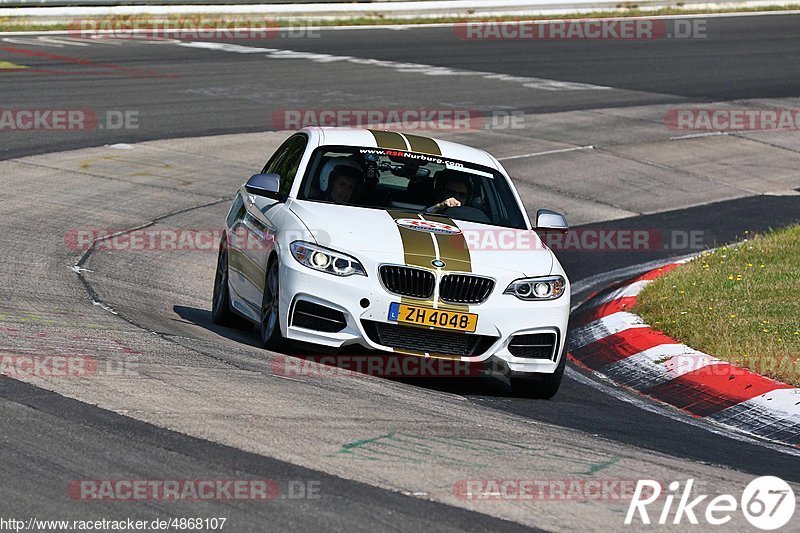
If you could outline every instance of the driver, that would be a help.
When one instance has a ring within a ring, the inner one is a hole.
[[[439,202],[425,210],[426,213],[440,213],[446,209],[466,205],[469,199],[470,188],[469,184],[465,178],[457,176],[449,176],[445,181],[439,198]]]

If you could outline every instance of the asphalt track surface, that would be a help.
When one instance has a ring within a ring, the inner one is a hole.
[[[317,109],[356,99],[354,108],[433,107],[445,101],[478,110],[511,109],[534,113],[669,104],[798,97],[800,80],[800,16],[710,19],[707,39],[687,41],[619,42],[461,42],[450,29],[326,31],[313,39],[278,39],[266,43],[242,41],[238,44],[386,60],[599,85],[613,90],[557,91],[522,91],[511,82],[505,94],[486,94],[480,84],[408,73],[404,83],[378,69],[371,78],[355,77],[347,64],[298,69],[295,64],[263,64],[255,56],[162,44],[66,46],[48,47],[0,40],[0,59],[51,72],[0,72],[2,108],[137,110],[141,126],[138,130],[49,133],[0,133],[0,158],[5,159],[113,143],[270,130],[272,113],[286,108]],[[311,478],[322,480],[326,498],[311,502],[284,502],[262,509],[232,504],[204,504],[201,514],[223,513],[243,530],[256,530],[265,522],[283,529],[398,529],[509,530],[522,527],[487,515],[400,494],[160,428],[14,380],[1,379],[0,417],[4,426],[3,509],[25,516],[41,514],[43,507],[81,519],[88,513],[63,500],[64,482],[87,470],[138,472],[144,477],[214,477],[261,476],[284,480]],[[511,398],[504,382],[490,379],[460,383],[408,383],[402,385],[462,394],[475,404],[686,460],[757,474],[772,474],[800,482],[800,466],[795,456],[709,431],[686,420],[626,402],[583,380],[566,379],[555,400],[542,402]],[[596,223],[594,227],[704,230],[708,246],[734,241],[746,230],[759,231],[798,221],[800,202],[795,196],[748,196],[699,206]],[[677,254],[672,249],[649,252],[565,253],[559,255],[573,283],[611,270]],[[202,311],[185,309],[181,317],[206,329],[252,345],[253,335],[220,332]],[[182,507],[158,502],[129,509],[128,515],[149,518],[156,512],[181,515]],[[91,508],[99,518],[113,509],[102,504]],[[76,293],[76,287],[58,287],[54,291]],[[141,316],[143,323],[160,319],[156,316]]]
[[[27,45],[24,39],[0,40],[2,59],[59,74],[4,71],[0,86],[4,106],[38,106],[63,109],[132,110],[139,112],[139,130],[114,131],[115,142],[123,142],[273,129],[271,118],[276,110],[338,108],[346,101],[356,109],[435,107],[445,100],[460,108],[488,111],[500,108],[538,112],[665,103],[727,101],[746,98],[777,98],[796,95],[800,68],[800,15],[708,19],[705,38],[634,41],[464,41],[450,27],[404,30],[319,31],[306,38],[280,37],[237,41],[242,45],[333,54],[593,84],[618,89],[613,91],[540,92],[535,95],[509,87],[501,99],[468,82],[454,82],[452,78],[429,78],[410,71],[401,82],[379,71],[369,78],[349,76],[347,65],[337,64],[299,70],[274,64],[262,65],[250,56],[158,45],[144,46],[105,45],[52,47]],[[5,158],[103,144],[110,138],[107,131],[0,135],[0,157]],[[76,58],[92,61],[77,64]]]

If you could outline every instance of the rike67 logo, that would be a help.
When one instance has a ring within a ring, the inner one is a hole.
[[[693,494],[694,479],[687,480],[683,488],[678,480],[671,482],[665,495],[660,483],[653,480],[638,480],[624,523],[630,526],[635,519],[646,525],[653,523],[663,525],[671,522],[676,525],[688,522],[693,525],[699,524],[699,518],[712,525],[722,525],[728,523],[739,510],[751,525],[762,530],[775,530],[788,524],[794,514],[796,502],[794,492],[789,484],[780,478],[772,476],[764,476],[755,479],[746,486],[739,500],[730,494],[721,494],[706,502],[707,494]],[[663,496],[663,506],[658,510],[654,504]]]

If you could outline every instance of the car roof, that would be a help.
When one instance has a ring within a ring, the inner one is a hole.
[[[438,155],[450,159],[464,161],[503,171],[502,167],[497,163],[496,159],[485,151],[462,144],[420,135],[416,133],[406,133],[393,130],[387,130],[360,128],[316,127],[309,127],[302,130],[319,139],[318,145],[351,146],[384,148],[411,151],[433,155]]]

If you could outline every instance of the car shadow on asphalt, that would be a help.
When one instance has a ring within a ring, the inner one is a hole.
[[[215,324],[212,320],[211,314],[209,310],[186,306],[178,305],[173,305],[173,311],[183,320],[231,340],[254,347],[260,347],[259,339],[253,328],[247,329],[239,329],[226,327]]]
[[[443,393],[462,395],[513,397],[508,381],[493,375],[470,375],[466,377],[462,373],[456,376],[413,377],[379,376],[384,379]],[[261,343],[255,328],[243,330],[225,327],[214,324],[209,310],[174,304],[173,311],[183,320],[228,339],[252,347],[261,348]],[[362,347],[349,347],[345,350],[333,351],[321,349],[310,345],[292,345],[281,351],[286,355],[303,358],[317,358],[324,356],[368,357],[372,356],[385,357],[390,355],[381,352],[371,351]],[[359,371],[351,366],[350,370]]]

